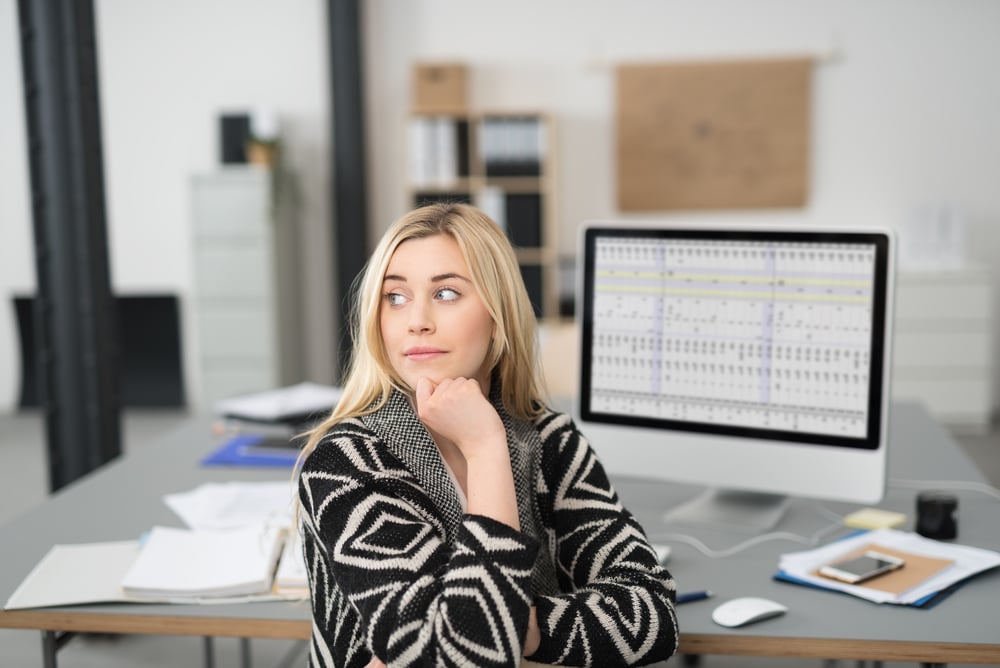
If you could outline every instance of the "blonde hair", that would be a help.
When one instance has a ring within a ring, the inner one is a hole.
[[[524,285],[513,249],[501,228],[483,212],[469,204],[439,203],[415,209],[398,219],[383,236],[355,283],[355,299],[350,317],[354,346],[341,400],[328,417],[309,431],[307,443],[300,455],[297,469],[331,427],[347,419],[373,412],[385,404],[393,387],[412,395],[412,390],[392,368],[382,341],[379,316],[383,290],[382,285],[390,259],[397,248],[407,240],[449,235],[456,241],[471,273],[471,279],[496,326],[496,333],[489,350],[491,375],[499,382],[503,406],[515,418],[529,419],[541,413],[540,380],[536,374],[536,318]]]

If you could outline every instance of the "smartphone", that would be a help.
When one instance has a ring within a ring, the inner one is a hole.
[[[905,562],[902,558],[872,550],[868,550],[860,556],[822,566],[819,570],[820,575],[851,584],[858,584],[902,567]]]

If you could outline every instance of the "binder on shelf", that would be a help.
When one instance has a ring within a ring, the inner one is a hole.
[[[483,119],[480,125],[479,141],[481,157],[486,175],[494,177],[515,176],[540,176],[545,147],[544,130],[541,119],[533,116],[491,116]]]
[[[502,229],[507,230],[506,197],[504,192],[501,188],[493,186],[488,186],[479,190],[476,194],[475,201],[475,205],[490,217]]]
[[[411,182],[418,187],[434,187],[445,188],[454,187],[459,179],[469,176],[469,149],[468,124],[467,120],[446,116],[419,116],[411,118],[408,130],[408,140],[409,144],[408,159]]]
[[[543,313],[543,294],[544,296],[543,284],[544,279],[541,265],[522,264],[520,266],[522,278],[525,284],[525,287],[531,301],[536,317],[541,317]]]
[[[510,240],[515,247],[528,248],[534,248],[543,246],[542,229],[542,196],[537,193],[511,193],[506,196],[505,203],[506,226]]]
[[[434,182],[443,185],[452,184],[458,177],[458,165],[456,127],[454,119],[443,117],[434,118],[433,129],[433,140],[435,145],[432,150],[434,174]]]
[[[466,178],[470,176],[470,139],[469,122],[465,119],[455,119],[455,125],[457,168],[457,174],[459,178]]]

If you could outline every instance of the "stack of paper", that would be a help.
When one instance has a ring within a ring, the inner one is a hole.
[[[203,531],[172,528],[155,526],[120,585],[129,596],[157,599],[228,597],[267,593],[271,591],[275,570],[284,540],[284,529],[257,525],[222,531]]]
[[[1000,553],[983,549],[946,543],[925,538],[917,534],[888,529],[861,533],[816,549],[782,555],[776,578],[822,588],[845,592],[874,602],[918,606],[923,605],[948,588],[976,574],[1000,565]],[[907,563],[901,570],[858,585],[845,584],[819,575],[817,571],[822,565],[833,562],[868,548],[874,548],[904,557]]]
[[[217,402],[213,408],[221,416],[250,421],[269,422],[298,422],[328,413],[338,402],[342,393],[342,388],[334,386],[327,386],[309,382],[304,382],[292,386],[224,399]]]

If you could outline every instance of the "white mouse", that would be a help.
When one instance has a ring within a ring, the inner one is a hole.
[[[786,612],[789,608],[772,600],[756,597],[743,597],[730,600],[716,607],[712,613],[712,618],[716,623],[726,627],[737,627],[778,616]]]

